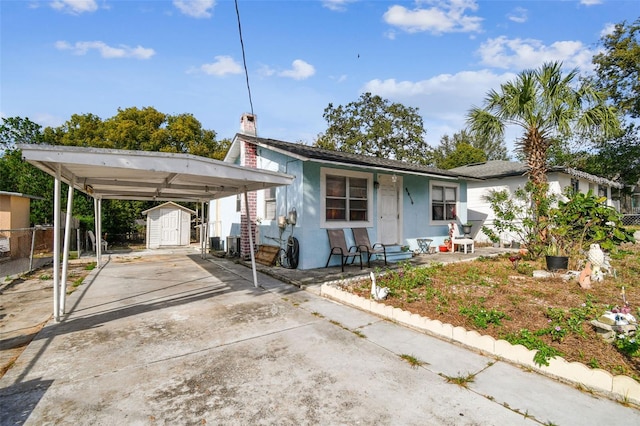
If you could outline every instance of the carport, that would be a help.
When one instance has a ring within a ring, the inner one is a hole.
[[[55,320],[59,322],[65,311],[66,275],[68,264],[70,240],[69,230],[72,214],[73,192],[74,188],[94,198],[96,236],[101,236],[101,203],[103,199],[154,201],[179,201],[200,203],[203,228],[200,234],[201,255],[206,257],[206,242],[205,231],[208,227],[208,221],[204,214],[204,202],[243,193],[248,211],[248,219],[252,218],[247,197],[248,192],[292,183],[294,177],[281,173],[243,167],[208,158],[185,154],[29,144],[17,144],[25,160],[54,177],[54,230],[54,254],[53,258],[54,288],[53,311]],[[62,265],[62,280],[60,276],[61,181],[69,185]],[[251,258],[254,286],[258,286],[254,254],[251,249]],[[102,245],[96,244],[97,267],[101,267]],[[253,247],[253,234],[249,232],[250,247]]]

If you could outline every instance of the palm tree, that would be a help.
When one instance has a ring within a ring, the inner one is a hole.
[[[522,71],[515,79],[502,85],[500,93],[492,89],[486,96],[484,108],[473,107],[468,114],[467,122],[472,133],[490,140],[503,137],[506,126],[513,125],[523,128],[524,134],[517,144],[524,154],[530,171],[529,179],[540,195],[546,186],[547,152],[553,140],[574,134],[581,135],[601,136],[605,138],[613,137],[619,132],[620,124],[613,108],[605,103],[605,98],[589,81],[584,81],[575,89],[578,72],[575,68],[563,76],[561,62],[544,63],[540,69]]]

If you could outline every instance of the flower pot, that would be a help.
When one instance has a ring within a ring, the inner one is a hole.
[[[465,237],[470,237],[472,225],[462,225],[462,231]]]
[[[449,251],[448,246],[444,245],[440,245],[439,247],[439,251],[442,252],[447,252]]]
[[[568,260],[569,260],[568,256],[554,256],[546,255],[546,262],[547,270],[549,271],[568,270]]]

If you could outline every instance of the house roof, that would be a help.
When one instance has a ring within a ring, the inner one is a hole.
[[[522,176],[528,174],[529,168],[526,163],[500,160],[493,160],[480,163],[475,163],[451,169],[453,171],[481,179],[492,179],[516,176]],[[561,166],[554,166],[549,168],[549,172],[558,172],[581,178],[599,184],[606,185],[617,188],[623,188],[623,183],[616,182],[575,169]]]
[[[294,178],[282,173],[243,167],[212,159],[186,154],[64,146],[19,144],[24,159],[52,176],[59,174],[62,181],[70,185],[73,180],[75,188],[96,198],[106,199],[204,202],[245,192],[290,184]]]
[[[303,161],[315,160],[320,162],[379,169],[394,172],[400,172],[454,179],[463,178],[468,179],[474,177],[470,175],[418,164],[389,159],[324,149],[300,143],[292,143],[273,139],[263,138],[239,133],[234,137],[234,142],[224,161],[234,161],[240,154],[240,148],[237,141],[241,140],[295,157]]]
[[[2,191],[0,191],[0,195],[12,196],[26,198],[38,200],[45,200],[45,198],[40,196],[30,195],[25,194],[21,193]]]
[[[166,202],[157,206],[153,207],[142,212],[143,215],[146,215],[151,211],[162,208],[172,207],[180,209],[188,213],[192,214],[196,214],[196,212],[186,207],[170,201],[171,202]]]

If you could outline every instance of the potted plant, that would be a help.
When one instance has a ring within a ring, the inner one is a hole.
[[[462,225],[462,231],[465,237],[470,237],[471,231],[473,224],[469,222],[468,222]]]
[[[546,262],[547,270],[554,272],[560,270],[568,270],[568,264],[569,256],[565,254],[559,247],[557,243],[551,243],[546,247],[545,258]]]
[[[553,224],[547,228],[547,240],[548,242],[545,251],[545,258],[548,271],[568,270],[568,266],[570,247],[570,240],[567,236],[567,228],[558,224]]]

